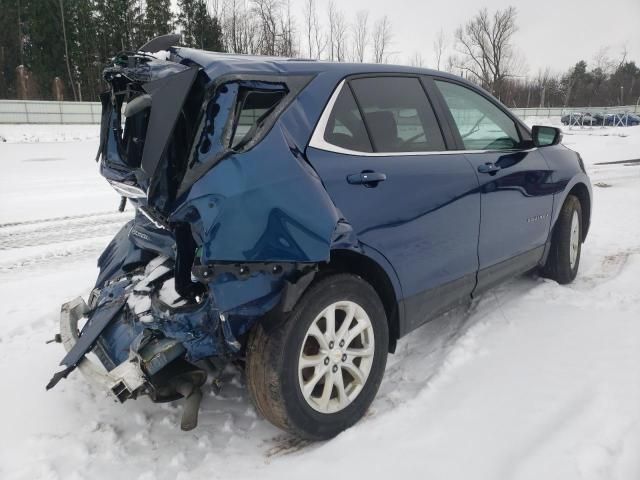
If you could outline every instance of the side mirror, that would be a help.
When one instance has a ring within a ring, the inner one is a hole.
[[[547,126],[536,126],[538,125],[532,127],[532,137],[535,147],[541,147],[555,145],[559,144],[562,139],[562,131],[558,128]]]

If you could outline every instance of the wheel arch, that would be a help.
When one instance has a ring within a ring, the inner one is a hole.
[[[591,211],[591,196],[589,190],[585,184],[581,182],[577,182],[571,189],[565,197],[565,200],[570,195],[577,197],[580,203],[582,212],[582,241],[584,242],[590,227]]]
[[[398,300],[401,298],[400,287],[394,272],[389,273],[384,266],[367,254],[347,249],[332,249],[329,262],[322,263],[319,268],[318,277],[338,273],[349,273],[359,276],[373,287],[382,302],[386,312],[389,329],[389,343],[388,352],[394,353],[400,330],[400,324],[403,312],[402,303]]]

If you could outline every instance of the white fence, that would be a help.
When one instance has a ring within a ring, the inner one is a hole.
[[[99,102],[66,102],[44,101],[0,100],[0,124],[19,124],[23,123],[42,124],[100,124],[101,107]],[[605,114],[610,113],[640,113],[640,107],[636,105],[628,106],[604,107],[578,107],[564,108],[560,107],[546,108],[512,108],[511,111],[521,118],[534,117],[556,117],[575,112],[584,112]]]
[[[101,116],[101,106],[99,102],[67,102],[45,101],[0,100],[0,124],[22,124],[26,123],[37,124],[99,124]]]
[[[516,115],[521,118],[534,117],[560,117],[564,115],[578,112],[583,113],[598,113],[603,115],[611,113],[618,113],[622,114],[627,113],[640,113],[640,107],[637,105],[629,105],[625,106],[597,107],[551,107],[529,108],[511,108],[510,110]]]

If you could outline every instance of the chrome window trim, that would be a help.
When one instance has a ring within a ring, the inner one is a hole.
[[[364,152],[347,149],[330,143],[324,139],[324,135],[330,116],[338,97],[345,85],[347,79],[343,79],[334,91],[325,107],[315,128],[308,146],[321,150],[336,153],[355,156],[382,157],[397,156],[418,156],[439,155],[462,154],[498,153],[519,152],[528,152],[536,150],[536,147],[524,150],[519,149],[505,150],[452,150],[430,151],[416,151],[408,152],[404,151],[394,152]]]

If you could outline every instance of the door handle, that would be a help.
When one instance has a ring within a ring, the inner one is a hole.
[[[373,186],[377,185],[380,181],[385,181],[387,178],[386,174],[377,172],[368,171],[364,171],[356,174],[351,174],[347,176],[347,182],[350,184],[358,185]]]
[[[491,162],[487,162],[484,164],[482,164],[477,167],[478,172],[483,173],[494,174],[500,170],[501,170],[501,167]]]

